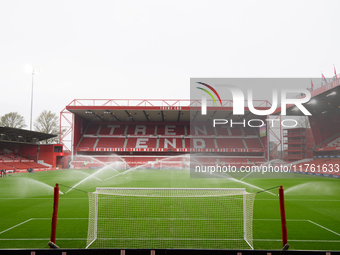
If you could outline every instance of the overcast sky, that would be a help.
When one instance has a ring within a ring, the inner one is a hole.
[[[128,1],[108,1],[61,0],[57,1],[39,0],[6,1],[0,1],[0,75],[1,97],[0,116],[12,111],[16,111],[23,115],[29,128],[31,93],[31,75],[24,72],[25,65],[32,64],[41,67],[41,73],[35,77],[34,90],[34,120],[44,109],[59,113],[72,99],[81,98],[132,98],[188,99],[190,95],[189,86],[191,77],[320,77],[322,71],[326,77],[334,76],[333,63],[340,72],[339,30],[339,18],[340,1],[202,1],[198,0],[186,1]]]

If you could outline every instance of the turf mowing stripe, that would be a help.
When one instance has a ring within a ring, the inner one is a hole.
[[[45,240],[48,241],[51,239],[49,238],[29,238],[31,239],[27,238],[20,238],[18,239],[0,239],[0,241],[41,241]],[[77,240],[81,241],[86,240],[88,239],[86,238],[56,238],[56,240],[60,241],[64,241],[71,240],[69,241]]]
[[[254,219],[252,220],[267,221],[281,221],[281,219]],[[309,220],[301,219],[286,219],[286,221],[299,221],[304,222],[302,221],[307,221]]]
[[[289,199],[285,198],[285,201],[295,201],[312,202],[340,202],[340,200],[321,200],[319,199],[315,200],[297,199]],[[46,199],[50,200],[53,198],[0,198],[0,200],[25,200],[32,199],[30,200],[41,199]],[[72,200],[77,199],[75,200],[84,199],[88,200],[88,198],[69,198],[61,197],[58,199]],[[265,200],[272,201],[276,201],[279,199],[259,199],[255,198],[255,200],[262,201],[267,201]]]
[[[26,200],[30,199],[32,200],[41,199],[45,199],[52,200],[52,198],[0,198],[0,200]],[[81,199],[87,199],[88,201],[88,198],[65,198],[61,197],[58,199],[74,199],[78,200]]]
[[[124,220],[143,220],[141,219],[148,220],[172,220],[176,219],[177,220],[210,220],[223,220],[221,219],[207,219],[201,218],[203,219],[195,218],[102,218],[105,219]],[[58,220],[88,220],[88,218],[58,218]],[[254,219],[252,220],[265,221],[281,221],[281,219]],[[310,220],[300,219],[288,219],[285,221],[298,221],[302,222],[304,221],[308,221]],[[51,218],[33,218],[30,220],[51,220]],[[231,220],[229,219],[223,219],[226,220]]]
[[[212,241],[244,241],[244,239],[223,239],[205,238],[98,238],[95,240],[144,240],[168,240],[172,241],[174,240],[178,240],[183,241],[181,240],[196,241],[203,241],[207,240]]]
[[[175,219],[182,220],[191,220],[194,218],[104,218],[107,219],[121,219],[121,220],[125,219],[129,220],[142,219],[146,219],[151,220],[149,219],[158,220],[171,219],[171,220]],[[87,220],[90,218],[58,218],[58,220]],[[265,221],[281,221],[281,219],[254,219],[252,220]],[[301,221],[301,222],[305,221],[309,221],[310,220],[300,219],[288,219],[285,221]],[[31,220],[51,220],[51,218],[31,218]],[[215,220],[213,219],[201,219],[195,218],[195,220]],[[222,220],[220,219],[215,219],[218,220]],[[224,219],[227,220],[229,219]]]
[[[340,200],[314,200],[298,199],[286,199],[285,197],[285,201],[297,201],[312,202],[339,202]],[[276,201],[279,199],[259,199],[255,198],[255,200],[264,201],[269,200]]]
[[[322,243],[340,243],[340,240],[293,240],[289,239],[288,242],[312,242],[319,243],[317,242]],[[282,242],[282,239],[253,239],[253,241],[257,241],[274,242]]]
[[[1,232],[0,233],[1,234],[2,234],[14,228],[26,223],[27,222],[31,221],[32,219],[33,218],[29,219],[16,225]]]
[[[58,218],[58,220],[88,220],[88,218]],[[51,218],[32,218],[32,220],[51,220]]]
[[[309,222],[326,230],[330,232],[339,236],[340,236],[340,234],[323,226],[314,222],[310,220],[307,221]]]
[[[340,243],[340,240],[289,240],[289,242],[304,242],[329,243]],[[0,241],[36,241],[51,240],[48,238],[21,238],[17,239],[0,239]],[[61,241],[69,241],[78,240],[80,241],[87,240],[87,238],[56,238],[56,240]],[[273,242],[282,242],[282,239],[253,239],[253,241]],[[243,239],[208,239],[211,240],[245,240]],[[207,240],[205,239],[198,239],[201,240]],[[113,240],[117,240],[119,238],[117,238]],[[197,239],[193,239],[191,240],[195,240]],[[136,239],[133,240],[137,240],[137,237]],[[189,239],[184,239],[187,240]]]

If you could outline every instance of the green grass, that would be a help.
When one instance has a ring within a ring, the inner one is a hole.
[[[129,172],[124,175],[113,176],[117,174],[116,170],[109,169],[99,172],[81,183],[75,188],[92,192],[97,187],[193,188],[246,188],[248,192],[256,192],[260,190],[256,187],[264,189],[280,185],[284,186],[288,234],[288,239],[291,249],[300,250],[340,250],[340,179],[293,174],[287,174],[285,178],[276,179],[252,178],[243,179],[244,183],[237,182],[226,178],[190,178],[190,173],[185,170],[138,170]],[[48,248],[47,243],[50,237],[53,200],[53,186],[58,183],[71,187],[98,170],[64,170],[16,174],[0,179],[0,249],[27,248]],[[57,244],[63,248],[84,248],[86,243],[89,208],[87,194],[77,190],[71,190],[67,187],[61,186],[60,191],[67,194],[60,194],[57,233]],[[282,248],[279,205],[277,189],[270,191],[274,194],[263,192],[256,195],[254,209],[253,235],[255,249],[278,249]]]

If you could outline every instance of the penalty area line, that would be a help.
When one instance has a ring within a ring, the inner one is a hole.
[[[32,220],[32,219],[33,218],[29,219],[18,224],[5,230],[1,232],[0,233],[1,234],[5,233],[6,232],[19,226],[28,222]]]
[[[15,228],[28,222],[34,220],[51,220],[51,218],[31,218],[27,220],[13,226],[0,232],[0,235]],[[88,218],[58,218],[58,220],[88,220]],[[1,240],[7,240],[5,239],[0,239]],[[17,240],[15,239],[10,239],[13,240]],[[23,239],[21,240],[25,240],[27,239]],[[26,240],[30,240],[32,239],[28,239]]]
[[[321,225],[313,221],[309,220],[307,221],[315,225],[328,231],[338,236],[340,236],[340,234],[336,232]]]

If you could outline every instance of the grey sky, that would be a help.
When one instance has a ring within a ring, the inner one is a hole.
[[[338,14],[340,7],[339,1],[141,1],[97,1],[65,0],[58,1],[36,0],[15,1],[0,1],[0,29],[1,33],[0,48],[0,74],[1,100],[0,115],[16,110],[25,117],[27,126],[29,126],[31,75],[24,72],[24,65],[29,64],[40,66],[42,72],[35,78],[34,105],[33,119],[44,109],[59,113],[73,98],[190,98],[190,77],[320,77],[322,71],[326,77],[334,76],[333,65],[340,70],[340,63]]]

